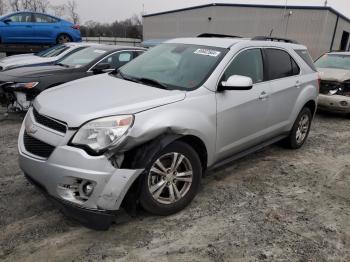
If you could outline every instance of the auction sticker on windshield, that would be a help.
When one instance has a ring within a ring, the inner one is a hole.
[[[207,49],[196,49],[198,50],[194,51],[195,54],[204,55],[208,56],[217,57],[219,55],[220,55],[221,52],[215,50]]]
[[[106,51],[102,50],[94,50],[95,53],[102,54],[106,53]]]

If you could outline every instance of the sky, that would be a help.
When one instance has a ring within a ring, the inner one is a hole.
[[[116,20],[121,20],[130,17],[134,14],[141,14],[143,11],[147,14],[163,11],[211,3],[215,2],[218,3],[265,4],[280,5],[285,5],[286,0],[272,0],[268,1],[256,0],[197,0],[76,0],[78,7],[78,11],[82,23],[91,20],[110,23]],[[327,0],[328,5],[350,18],[350,0]],[[312,5],[323,6],[325,1],[326,0],[287,0],[288,5]],[[50,3],[56,5],[66,3],[67,0],[49,0]]]

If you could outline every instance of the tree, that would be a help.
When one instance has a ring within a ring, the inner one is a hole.
[[[66,5],[67,13],[70,20],[75,24],[79,23],[79,16],[77,12],[77,4],[75,0],[69,0],[67,4]]]
[[[64,17],[66,14],[66,5],[64,4],[60,5],[51,5],[51,10],[52,10],[54,15],[58,17]]]
[[[20,11],[21,9],[21,1],[19,0],[9,0],[9,4],[12,11]]]
[[[5,0],[0,0],[0,15],[2,15],[6,13],[8,9],[8,4],[7,6],[8,2]]]
[[[21,11],[25,10],[37,12],[44,12],[44,13],[48,11],[50,5],[48,0],[9,0],[9,4],[13,12],[14,11]]]

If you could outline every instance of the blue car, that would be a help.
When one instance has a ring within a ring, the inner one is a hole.
[[[0,18],[0,42],[4,44],[6,43],[17,44],[50,44],[48,45],[60,44],[68,42],[80,42],[81,40],[80,26],[56,17],[42,13],[30,12],[18,12],[7,15]]]

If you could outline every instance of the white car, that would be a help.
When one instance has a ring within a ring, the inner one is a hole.
[[[6,57],[0,60],[0,71],[3,71],[15,68],[29,66],[38,66],[52,64],[64,57],[72,53],[82,49],[89,46],[98,45],[97,43],[67,43],[63,44],[57,45],[45,50],[38,53],[24,54],[17,55]]]

